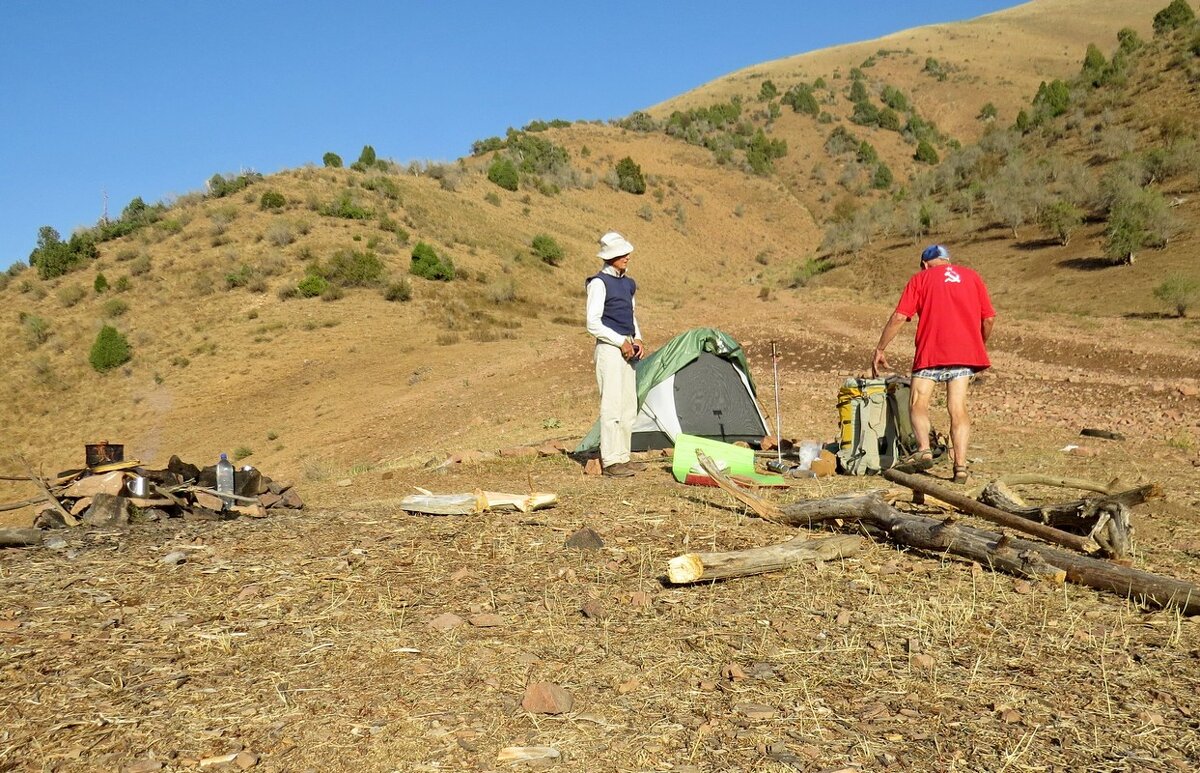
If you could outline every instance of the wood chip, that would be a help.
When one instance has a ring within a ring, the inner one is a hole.
[[[552,747],[526,746],[524,747],[507,747],[500,750],[497,757],[498,762],[522,762],[559,759],[560,751]]]

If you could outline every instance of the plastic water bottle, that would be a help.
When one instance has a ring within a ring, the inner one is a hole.
[[[811,464],[820,454],[821,447],[818,442],[810,440],[806,440],[801,443],[798,451],[799,467],[802,470],[809,470]]]
[[[234,504],[234,500],[228,495],[232,495],[234,491],[234,470],[233,466],[229,461],[225,453],[221,453],[219,461],[216,466],[216,489],[224,503],[226,509]]]

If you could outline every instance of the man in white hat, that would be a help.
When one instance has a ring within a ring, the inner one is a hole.
[[[612,477],[629,477],[645,468],[644,464],[630,461],[631,434],[637,411],[636,376],[634,363],[647,354],[635,314],[636,282],[625,273],[634,246],[619,233],[611,230],[599,238],[600,250],[596,255],[606,263],[599,272],[586,280],[586,320],[588,333],[596,339],[594,354],[595,370],[600,393],[600,445],[603,474]]]

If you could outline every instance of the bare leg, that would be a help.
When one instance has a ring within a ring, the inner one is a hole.
[[[967,396],[970,377],[961,377],[947,383],[947,397],[950,420],[950,432],[953,449],[953,462],[956,467],[965,467],[967,463],[967,456],[971,430],[970,419],[967,410]]]
[[[911,379],[910,394],[910,415],[919,450],[922,452],[930,450],[931,444],[930,432],[931,424],[929,413],[930,401],[935,382],[930,379],[916,377]]]

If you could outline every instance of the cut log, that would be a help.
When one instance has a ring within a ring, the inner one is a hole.
[[[737,551],[713,553],[689,553],[672,558],[668,565],[668,578],[672,583],[681,584],[760,574],[807,562],[826,561],[857,554],[863,549],[863,539],[856,535],[838,535],[824,538],[798,537],[780,544]]]
[[[1017,531],[1088,554],[1094,554],[1101,550],[1100,545],[1091,537],[1071,534],[1044,524],[1028,520],[982,503],[965,495],[945,488],[924,477],[900,472],[894,469],[889,469],[880,473],[885,479],[937,498],[952,505],[962,511]]]
[[[1119,565],[1100,559],[1077,555],[1025,540],[956,523],[902,513],[887,505],[878,491],[798,502],[779,507],[765,503],[749,492],[740,490],[709,461],[711,468],[705,467],[720,486],[768,520],[795,526],[807,526],[836,520],[853,521],[868,528],[868,532],[911,547],[968,558],[1006,573],[1058,581],[1062,580],[1109,592],[1152,607],[1179,609],[1185,615],[1200,614],[1200,587],[1187,582]],[[702,467],[706,460],[698,456]]]
[[[41,545],[44,535],[43,530],[36,528],[0,528],[0,547],[19,547]]]

